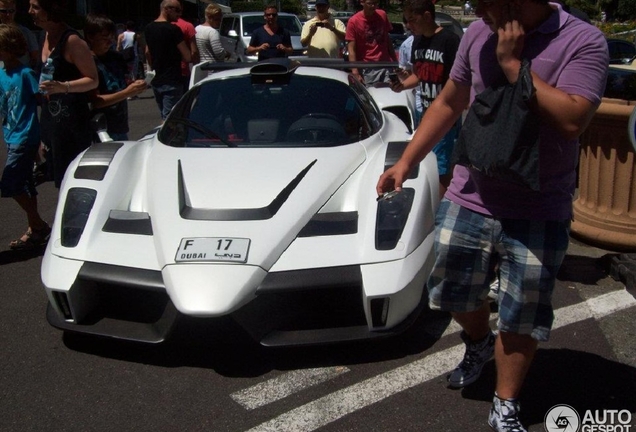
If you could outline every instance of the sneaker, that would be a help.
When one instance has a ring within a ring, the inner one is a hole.
[[[471,341],[467,334],[462,331],[460,335],[466,345],[466,349],[463,360],[457,367],[448,377],[449,386],[453,388],[461,388],[473,383],[479,378],[484,364],[494,356],[494,350],[496,335],[491,331],[483,340],[475,342]]]
[[[519,403],[515,400],[509,400],[501,399],[495,395],[489,416],[488,423],[493,430],[497,432],[528,432],[521,424],[518,418],[520,410]]]

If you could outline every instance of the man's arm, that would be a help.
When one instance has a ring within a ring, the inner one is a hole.
[[[118,51],[118,52],[122,50],[122,45],[124,37],[124,33],[121,33],[117,38],[116,51]]]
[[[441,139],[461,115],[468,104],[470,96],[470,86],[456,83],[452,80],[448,80],[442,91],[427,110],[411,141],[406,148],[403,154],[396,164],[381,175],[375,189],[379,195],[392,190],[401,190],[403,182],[407,179],[409,173],[413,167],[426,157],[426,156]]]
[[[265,43],[260,43],[261,41],[259,37],[259,33],[257,28],[252,34],[249,45],[246,49],[247,55],[254,55],[258,54],[258,52],[263,50],[269,48],[269,44]]]
[[[357,60],[356,45],[355,40],[352,40],[348,41],[348,60],[351,62],[356,62]],[[352,68],[351,70],[353,75],[358,79],[362,81],[362,77],[359,72],[358,68]]]
[[[300,42],[304,46],[302,47],[307,47],[309,44],[311,40],[317,29],[316,28],[315,23],[312,19],[304,24],[302,29]]]
[[[148,70],[152,70],[153,69],[152,64],[152,59],[150,51],[148,45],[146,45],[145,50],[145,54],[146,62],[148,66]]]
[[[284,51],[286,56],[293,54],[293,50],[290,32],[285,29],[283,32],[282,43],[279,47],[278,45],[277,48],[283,51]]]
[[[397,61],[397,58],[392,41],[391,41],[388,31],[386,35],[386,40],[389,57],[394,61]]]
[[[184,62],[188,63],[192,61],[192,57],[190,49],[184,40],[182,40],[177,46],[181,54],[182,58]]]
[[[194,36],[190,39],[190,47],[189,47],[191,55],[191,60],[189,61],[194,64],[198,64],[200,60],[200,56],[198,48],[196,44],[196,40]]]
[[[329,28],[335,34],[337,38],[341,41],[345,40],[346,31],[346,27],[342,21],[337,19],[334,20],[334,24],[333,26],[329,23],[328,29]]]

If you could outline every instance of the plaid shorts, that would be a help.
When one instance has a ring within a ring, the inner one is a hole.
[[[548,341],[554,316],[551,300],[557,273],[565,255],[569,241],[570,220],[545,221],[508,219],[498,219],[474,212],[444,198],[436,216],[436,262],[428,283],[430,309],[457,312],[471,312],[479,309],[487,298],[490,282],[494,277],[492,260],[499,259],[500,289],[498,296],[499,313],[498,328],[502,331],[531,335],[535,340]]]

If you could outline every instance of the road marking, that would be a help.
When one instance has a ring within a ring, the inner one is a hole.
[[[465,347],[460,344],[395,369],[386,372],[330,394],[285,413],[253,428],[247,432],[310,432],[390,396],[428,381],[450,372],[461,360]],[[562,308],[555,311],[555,321],[552,330],[593,317],[597,319],[636,305],[636,300],[625,290],[611,292],[575,305]]]
[[[336,367],[307,369],[292,371],[283,375],[232,394],[229,396],[237,402],[247,409],[252,410],[284,398],[292,394],[318,384],[350,371],[347,367],[341,366]]]

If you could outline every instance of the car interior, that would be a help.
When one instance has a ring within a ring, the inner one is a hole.
[[[339,81],[292,74],[288,83],[254,83],[249,76],[207,81],[200,86],[194,88],[180,101],[166,121],[160,133],[160,141],[172,146],[197,147],[210,147],[229,144],[241,146],[319,146],[324,147],[341,145],[359,141],[369,136],[370,128],[360,99],[352,88]]]

